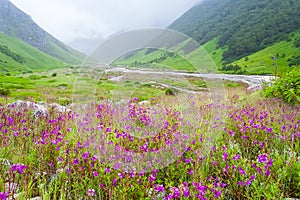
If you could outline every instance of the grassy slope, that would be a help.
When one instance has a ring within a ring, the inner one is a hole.
[[[187,59],[194,61],[198,67],[197,68],[198,71],[211,71],[216,72],[219,67],[222,66],[222,55],[226,48],[218,49],[217,46],[218,39],[214,37],[214,39],[206,43],[197,49],[187,55]]]
[[[2,47],[5,46],[7,47],[10,53],[20,56],[22,61],[17,61],[10,56],[0,51],[0,72],[21,73],[25,71],[38,71],[45,70],[62,67],[65,67],[67,64],[55,58],[48,55],[29,45],[19,39],[0,33],[0,44]]]
[[[298,48],[294,47],[294,39],[300,37],[300,31],[299,31],[292,34],[291,35],[291,41],[287,42],[288,41],[283,41],[279,42],[260,51],[250,56],[248,56],[249,60],[245,62],[245,58],[243,58],[233,63],[243,67],[248,71],[248,73],[252,74],[273,73],[275,70],[275,65],[276,67],[275,61],[271,59],[271,57],[277,55],[278,72],[284,71],[289,68],[288,61],[286,61],[294,55],[300,55],[300,48]]]
[[[162,61],[157,63],[149,63],[154,60],[161,58],[165,51],[161,50],[157,50],[150,53],[146,53],[147,51],[148,50],[144,49],[143,50],[135,52],[132,54],[118,60],[113,64],[116,65],[134,66],[135,61],[143,63],[145,64],[144,66],[148,68],[152,68],[167,69],[171,69],[193,71],[195,70],[193,66],[181,57],[177,55],[177,56],[173,57],[169,57]],[[143,67],[143,64],[142,65],[138,65],[135,67]]]
[[[277,55],[278,72],[284,71],[289,68],[288,64],[288,59],[295,55],[300,55],[300,48],[294,47],[294,41],[298,38],[300,38],[300,30],[291,34],[290,37],[291,41],[282,41],[268,47],[249,56],[248,57],[248,61],[246,61],[245,57],[232,63],[240,66],[249,74],[270,74],[274,73],[275,69],[275,62],[270,57]],[[227,47],[217,48],[218,38],[214,38],[199,48],[190,53],[186,57],[187,59],[193,61],[191,62],[197,63],[195,67],[189,64],[181,58],[177,57],[173,58],[171,57],[157,64],[151,64],[151,67],[163,68],[172,68],[177,70],[198,71],[216,71],[223,66],[222,56]],[[122,60],[119,60],[116,64],[129,66],[136,61],[146,63],[157,58],[161,57],[161,52],[156,51],[146,54],[146,50],[142,50],[129,56]],[[178,51],[184,42],[178,45],[178,48],[174,51]]]
[[[214,39],[188,54],[186,56],[187,61],[183,59],[179,56],[174,57],[170,57],[156,64],[146,65],[148,67],[165,68],[169,68],[178,70],[195,71],[203,71],[210,70],[214,71],[222,65],[222,54],[227,48],[217,49],[217,45],[218,39],[214,37]],[[150,53],[146,53],[147,50],[141,50],[134,53],[128,56],[126,56],[115,62],[115,65],[120,65],[131,66],[135,61],[145,63],[147,63],[157,58],[160,58],[162,54],[162,51],[154,51]],[[186,41],[177,45],[177,46],[171,50],[175,52],[180,52],[182,48],[184,48]],[[193,63],[197,63],[194,66],[188,62],[189,61]]]
[[[63,44],[62,43],[60,47],[59,44],[61,43],[59,43],[53,39],[50,38],[49,44],[50,46],[52,55],[61,60],[68,63],[73,64],[81,64],[83,61],[85,57],[85,55]]]

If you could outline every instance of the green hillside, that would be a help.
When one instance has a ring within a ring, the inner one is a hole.
[[[268,74],[276,72],[276,73],[280,73],[290,68],[290,66],[296,65],[300,66],[300,48],[295,46],[296,41],[300,40],[300,32],[297,32],[291,35],[291,40],[287,41],[281,41],[258,52],[246,57],[240,59],[232,63],[243,68],[247,73],[254,74],[261,74],[265,73]],[[277,67],[279,69],[276,69],[276,65]]]
[[[39,71],[68,66],[67,64],[55,58],[44,53],[24,42],[20,39],[9,36],[0,32],[0,73],[19,73],[31,71]]]
[[[34,47],[47,54],[57,58],[67,63],[72,64],[80,64],[84,58],[85,55],[75,50],[61,42],[55,38],[43,29],[33,21],[31,17],[19,9],[13,4],[8,0],[0,0],[0,31],[10,36],[18,38]]]
[[[217,37],[218,37],[218,48],[229,47],[223,53],[223,60],[226,64],[257,52],[283,40],[287,40],[290,33],[298,30],[300,26],[300,0],[241,0],[206,0],[194,7],[185,13],[169,26],[169,28],[182,32],[193,38],[201,44],[204,44]]]
[[[252,74],[273,74],[277,68],[278,72],[284,71],[291,66],[300,65],[300,1],[296,0],[255,0],[251,1],[245,0],[204,0],[203,2],[190,9],[168,27],[183,33],[191,37],[199,43],[202,47],[190,53],[186,56],[188,59],[201,64],[203,68],[209,71],[214,70],[215,66],[211,66],[211,58],[221,73]],[[194,67],[172,55],[168,60],[162,52],[153,50],[149,54],[148,51],[140,51],[116,63],[131,66],[141,65],[156,67],[160,67],[164,64],[169,64],[171,68],[193,71]],[[183,42],[172,48],[178,52],[185,42]],[[173,59],[173,63],[165,61]]]
[[[112,64],[115,66],[123,66],[148,68],[165,69],[185,70],[188,71],[195,71],[195,68],[187,61],[180,56],[172,52],[169,52],[164,50],[160,50],[149,48],[150,49],[145,49],[137,51],[132,52],[120,58]]]

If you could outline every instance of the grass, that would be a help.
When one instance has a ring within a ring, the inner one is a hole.
[[[227,48],[228,47],[221,48],[217,48],[218,42],[218,38],[215,38],[206,43],[202,46],[209,55],[214,62],[217,68],[221,67],[223,65],[222,56],[225,50],[226,52]]]
[[[138,67],[142,68],[144,67],[148,68],[165,69],[182,70],[189,71],[195,71],[195,68],[187,61],[179,55],[168,55],[168,52],[164,50],[157,50],[157,48],[154,52],[152,49],[143,49],[143,50],[132,52],[126,56],[122,57],[113,63],[113,65],[120,65],[132,67]]]
[[[286,71],[290,69],[288,59],[295,55],[300,55],[300,48],[296,48],[294,45],[296,38],[300,38],[300,31],[293,33],[290,36],[291,41],[282,41],[275,44],[249,56],[247,60],[246,57],[232,63],[236,64],[242,67],[246,70],[248,74],[273,74],[276,69],[276,62],[270,58],[274,56],[277,56],[278,74]]]
[[[20,74],[20,73],[32,71],[41,71],[49,69],[59,68],[68,66],[67,64],[59,60],[44,53],[22,41],[16,38],[8,36],[0,32],[0,45],[1,49],[0,54],[0,69],[2,73]]]

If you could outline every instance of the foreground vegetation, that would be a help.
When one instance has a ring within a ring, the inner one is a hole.
[[[22,98],[30,97],[39,101],[53,96],[45,102],[53,101],[65,105],[71,104],[69,95],[75,94],[71,84],[79,74],[76,70],[63,69],[37,74],[26,74],[21,77],[5,76],[0,86],[2,95],[10,95],[0,100],[0,199],[26,199],[37,197],[44,199],[267,199],[300,198],[300,144],[299,67],[294,69],[276,81],[273,85],[265,86],[262,94],[270,98],[266,99],[257,93],[252,93],[250,98],[236,95],[246,88],[237,83],[225,82],[226,91],[231,95],[229,99],[221,104],[208,103],[201,95],[188,95],[186,101],[178,101],[180,94],[176,97],[172,90],[166,90],[141,82],[114,82],[109,79],[120,76],[119,72],[110,72],[100,73],[100,79],[96,81],[96,93],[100,98],[95,102],[80,106],[75,104],[67,109],[60,110],[47,105],[48,111],[38,111],[39,106],[26,103],[10,103],[21,97],[16,95],[28,91]],[[139,96],[127,101],[109,101],[115,94],[114,89],[123,92],[130,90],[135,91],[130,94]],[[185,79],[196,87],[205,87],[205,82],[199,79]],[[163,83],[181,87],[185,83],[166,78]],[[95,74],[88,71],[80,71],[81,76],[77,79],[92,81],[88,74]]]
[[[189,122],[184,113],[158,102],[154,105],[147,107],[139,106],[137,97],[121,107],[116,107],[110,102],[104,101],[91,105],[79,122],[75,112],[59,113],[50,110],[48,116],[34,117],[31,109],[25,106],[1,105],[0,170],[0,199],[5,199],[18,194],[18,199],[40,196],[44,199],[228,199],[274,199],[291,197],[295,198],[300,197],[300,165],[299,161],[300,143],[299,125],[300,121],[300,106],[287,106],[278,99],[248,102],[240,101],[238,96],[234,96],[228,103],[221,106],[213,105],[194,107],[199,104],[193,104],[193,108],[198,110],[200,116]],[[144,156],[153,151],[153,163],[134,165],[133,155],[137,152]],[[141,132],[153,127],[162,126],[152,138],[137,137],[135,128],[140,127]],[[174,152],[170,155],[174,162],[164,165],[169,159],[157,160],[159,149],[170,147]],[[178,154],[176,143],[187,137],[191,141],[183,146],[184,152]],[[158,115],[163,117],[162,121],[156,119],[150,111],[157,106],[161,108]],[[217,109],[223,109],[226,114],[225,118],[216,118],[213,114]],[[127,116],[120,121],[117,114],[121,112]],[[108,149],[114,149],[114,153],[110,155]],[[126,154],[118,154],[121,148]],[[198,102],[195,98],[193,103]]]

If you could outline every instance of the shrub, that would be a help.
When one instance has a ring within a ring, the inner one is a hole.
[[[63,98],[59,98],[59,104],[63,106],[66,106],[72,103],[72,100],[71,99],[62,97]]]
[[[51,76],[53,77],[57,76],[57,75],[56,71],[54,74],[53,72]]]
[[[42,78],[42,76],[36,75],[30,75],[28,78],[32,80],[38,80]]]
[[[6,88],[0,88],[0,96],[8,96],[10,94],[10,90]]]
[[[278,79],[271,85],[267,85],[264,87],[263,94],[267,97],[274,97],[279,98],[288,103],[293,104],[299,104],[300,102],[300,67],[296,67]]]
[[[174,89],[167,88],[165,92],[166,95],[176,95],[176,91],[175,93]]]
[[[59,84],[58,87],[68,87],[68,84],[62,83],[63,84]]]

